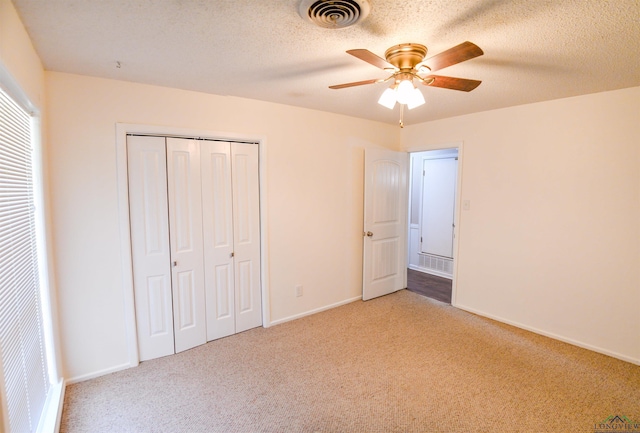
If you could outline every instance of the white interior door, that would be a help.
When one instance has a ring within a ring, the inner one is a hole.
[[[404,289],[406,276],[405,267],[406,261],[407,162],[409,157],[406,153],[383,150],[367,150],[365,152],[365,174],[364,191],[365,195],[364,214],[363,281],[363,301]]]
[[[457,158],[446,158],[444,159],[430,159],[424,160],[423,173],[423,188],[421,234],[422,241],[421,252],[451,258],[453,257],[453,244],[455,201],[455,197],[457,174]]]
[[[235,334],[235,308],[234,273],[233,258],[234,253],[233,224],[233,204],[231,174],[231,155],[230,144],[225,142],[202,141],[200,149],[201,160],[204,250],[207,332],[207,341]]]
[[[134,290],[138,343],[140,360],[144,361],[174,353],[174,342],[168,217],[165,139],[161,137],[151,137],[129,136],[127,141],[131,235]]]
[[[262,309],[260,271],[260,237],[259,174],[259,148],[257,144],[231,143],[234,237],[235,302],[236,320],[236,332],[241,332],[262,325]]]
[[[203,249],[201,180],[200,171],[199,142],[194,140],[167,138],[167,164],[171,257],[173,297],[175,353],[206,343],[206,330]]]

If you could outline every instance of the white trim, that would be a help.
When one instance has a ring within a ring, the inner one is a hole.
[[[408,268],[416,271],[428,274],[433,275],[451,280],[453,279],[452,275],[435,270],[431,269],[423,268],[422,267],[409,264]]]
[[[53,432],[57,433],[59,432],[62,419],[62,415],[64,406],[64,398],[65,400],[67,382],[62,380],[61,385],[61,390],[59,398],[58,411],[58,412],[56,416],[56,421]]]
[[[268,192],[266,171],[267,151],[266,138],[262,137],[259,141],[259,189],[260,211],[260,224],[261,242],[260,246],[261,262],[262,311],[262,321],[264,329],[271,326],[270,302],[269,271],[268,226],[267,222],[268,216]]]
[[[439,150],[443,150],[456,148],[460,148],[464,145],[462,141],[453,142],[432,144],[423,144],[409,147],[404,149],[405,152],[412,153],[427,151]]]
[[[74,384],[92,379],[109,374],[121,371],[132,367],[128,362],[112,367],[89,373],[82,375],[67,379],[65,383],[66,386]]]
[[[45,185],[44,159],[43,155],[41,119],[36,113],[32,118],[33,144],[34,149],[33,162],[33,178],[34,200],[36,204],[35,219],[40,287],[44,339],[46,354],[46,360],[50,383],[50,387],[36,432],[58,432],[63,407],[64,395],[64,378],[62,378],[60,344],[58,314],[56,293],[53,289],[53,262],[54,256],[49,239],[50,230],[47,221],[47,199]]]
[[[43,330],[47,354],[46,358],[49,377],[52,386],[62,382],[61,367],[62,363],[59,348],[58,311],[56,293],[53,289],[53,267],[54,254],[50,247],[49,236],[50,230],[47,223],[47,198],[45,194],[45,183],[44,162],[42,140],[41,118],[37,115],[32,115],[32,130],[34,134],[32,141],[34,150],[33,159],[33,180],[34,200],[36,205],[35,218],[35,223],[38,254],[38,267],[40,283],[40,291],[42,307]]]
[[[464,142],[443,143],[439,144],[411,146],[403,150],[409,153],[436,150],[440,150],[458,148],[458,164],[457,181],[455,205],[455,226],[454,231],[453,260],[452,291],[451,305],[457,308],[457,281],[459,257],[459,237],[461,221],[460,216],[463,186],[463,172],[464,150]],[[408,241],[410,234],[408,229],[406,234]],[[407,255],[407,268],[409,259]]]
[[[405,237],[404,260],[405,266],[402,272],[402,283],[400,288],[395,291],[406,289],[408,284],[408,276],[406,269],[410,260],[409,252],[410,238],[410,216],[411,184],[411,154],[408,152],[400,152],[406,154],[405,184],[404,205],[402,210],[405,214],[405,217],[402,229],[406,235]]]
[[[133,283],[133,273],[131,257],[131,238],[129,220],[128,176],[127,163],[126,138],[127,134],[135,134],[188,137],[195,137],[227,141],[256,142],[259,147],[260,226],[261,258],[262,324],[265,328],[271,325],[270,319],[268,251],[267,190],[266,156],[267,146],[265,137],[215,131],[138,124],[116,123],[116,160],[118,199],[118,216],[120,231],[120,244],[125,316],[125,328],[129,362],[117,367],[115,371],[139,365]],[[93,373],[70,380],[69,384],[75,381],[85,380],[112,372],[110,368],[101,372]]]
[[[503,323],[528,331],[576,346],[585,349],[602,354],[627,362],[638,365],[640,365],[640,359],[631,357],[615,352],[565,337],[533,327],[522,324],[521,323],[483,312],[479,310],[458,304],[456,307],[462,310]]]
[[[66,387],[63,381],[61,381],[51,386],[47,398],[43,408],[43,414],[35,431],[39,433],[51,433],[59,431]]]
[[[322,307],[311,310],[291,316],[276,320],[270,323],[271,326],[280,324],[307,316],[311,315],[331,309],[351,303],[362,299],[362,296],[359,296],[348,299],[332,304]]]

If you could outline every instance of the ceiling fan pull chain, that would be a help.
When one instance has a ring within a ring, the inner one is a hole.
[[[403,119],[404,115],[404,110],[405,104],[399,104],[400,106],[400,119],[399,124],[400,128],[402,128],[404,127],[404,123]]]

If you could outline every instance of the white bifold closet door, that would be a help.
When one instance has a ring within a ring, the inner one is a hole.
[[[159,137],[150,137],[128,136],[127,142],[129,181],[130,222],[132,251],[133,278],[139,354],[142,361],[175,353],[174,344],[171,257],[169,241],[169,233],[165,138]]]
[[[169,234],[171,249],[173,308],[173,322],[176,353],[186,350],[206,342],[206,318],[204,280],[202,208],[199,143],[195,140],[166,138],[169,215]]]
[[[260,273],[258,145],[158,137],[128,136],[127,141],[128,151],[131,234],[134,287],[138,341],[141,361],[147,360],[186,350],[211,340],[262,325]]]
[[[203,141],[201,145],[201,155],[205,264],[206,271],[207,339],[212,340],[260,326],[262,322],[260,276],[259,195],[258,162],[258,146],[252,144]]]

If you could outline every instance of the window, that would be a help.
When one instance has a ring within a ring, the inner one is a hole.
[[[0,358],[2,369],[1,396],[5,427],[14,432],[34,432],[38,427],[50,387],[46,357],[36,236],[33,170],[32,117],[0,89]]]

